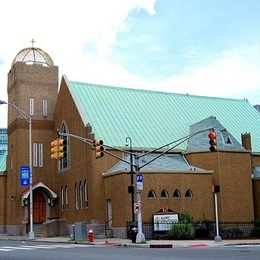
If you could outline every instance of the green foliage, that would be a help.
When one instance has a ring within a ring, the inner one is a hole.
[[[180,218],[179,222],[184,223],[193,223],[193,217],[189,214],[191,213],[185,212],[180,214]]]
[[[214,224],[212,220],[207,219],[203,219],[202,222],[205,226],[208,231],[212,231],[214,227]]]
[[[260,227],[259,226],[255,226],[252,230],[250,234],[250,237],[260,237]]]
[[[258,218],[259,219],[255,219],[254,223],[255,227],[260,227],[260,219]]]
[[[243,231],[241,229],[237,228],[233,227],[235,228],[226,228],[220,229],[220,232],[221,236],[229,238],[237,238],[242,237],[243,233]]]
[[[250,234],[250,237],[260,237],[260,219],[255,219],[254,224],[255,226],[252,230]]]
[[[169,239],[182,240],[194,239],[195,237],[195,228],[193,223],[174,223],[171,228],[167,235]]]

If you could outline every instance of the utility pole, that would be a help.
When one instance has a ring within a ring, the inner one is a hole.
[[[130,143],[130,167],[131,183],[131,190],[130,188],[131,194],[131,208],[132,218],[132,222],[135,222],[134,204],[134,179],[133,174],[134,176],[133,161],[132,144],[132,139],[129,137],[127,137],[126,140],[126,146],[128,146],[128,139]]]
[[[144,243],[145,241],[145,236],[143,232],[142,231],[142,214],[141,197],[141,193],[142,187],[138,185],[136,185],[137,187],[137,202],[140,206],[140,208],[137,214],[138,224],[138,232],[136,238],[136,243]],[[138,154],[135,154],[135,161],[136,175],[137,177],[139,173],[139,159]],[[141,178],[142,179],[142,175],[139,175]],[[142,184],[142,181],[141,182]]]
[[[222,242],[222,238],[221,237],[219,234],[218,212],[218,207],[217,192],[218,194],[220,190],[219,185],[213,185],[212,189],[213,189],[214,194],[215,208],[215,213],[216,229],[216,235],[214,239],[215,242]]]

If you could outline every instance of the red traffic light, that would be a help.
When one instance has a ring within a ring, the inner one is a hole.
[[[212,131],[208,134],[209,140],[210,138],[209,142],[210,146],[209,148],[211,152],[213,152],[217,151],[217,146],[216,133],[213,131]]]
[[[209,138],[212,139],[216,139],[216,133],[214,132],[210,132],[208,135]]]

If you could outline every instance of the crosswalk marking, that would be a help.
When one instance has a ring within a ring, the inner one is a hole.
[[[260,247],[260,244],[236,244],[238,245],[234,245],[234,247]]]
[[[15,250],[32,250],[32,248],[28,248],[21,246],[23,247],[17,247],[5,246],[1,248],[0,249],[1,250],[3,251],[8,250],[10,251]]]
[[[48,245],[44,244],[39,244],[41,245],[31,245],[13,246],[2,246],[0,247],[0,251],[7,252],[9,252],[19,250],[31,250],[44,249],[49,250],[53,249],[60,248],[68,249],[78,247],[89,247],[92,245],[87,245],[69,244],[52,244]]]

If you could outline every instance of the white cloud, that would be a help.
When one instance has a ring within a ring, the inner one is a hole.
[[[102,81],[105,85],[105,77],[111,77],[116,74],[115,69],[121,69],[125,75],[125,72],[120,68],[120,64],[110,64],[106,61],[105,57],[116,40],[117,31],[126,29],[125,22],[130,12],[144,8],[149,14],[154,14],[154,4],[155,0],[112,0],[108,1],[100,0],[69,0],[57,1],[47,0],[43,1],[27,0],[22,1],[18,0],[12,0],[8,1],[1,1],[0,6],[1,14],[0,19],[1,29],[0,60],[5,61],[0,66],[0,85],[1,95],[0,99],[7,100],[7,74],[10,69],[12,61],[17,53],[23,48],[31,46],[30,39],[36,40],[35,47],[39,47],[48,53],[59,68],[60,74],[66,74],[70,79],[79,80],[83,78],[81,73],[90,76],[83,79],[87,81],[102,79]],[[0,116],[0,126],[6,126],[6,110],[1,107],[0,114],[5,116]],[[90,51],[84,49],[87,43],[91,43],[95,48],[95,53],[96,57],[91,56]]]
[[[111,49],[117,41],[117,31],[125,30],[131,34],[131,30],[127,26],[127,19],[132,12],[138,12],[141,8],[146,10],[151,15],[155,14],[154,5],[156,0],[112,0],[108,1],[100,0],[69,0],[57,1],[47,0],[43,1],[27,0],[1,1],[0,6],[1,13],[0,23],[7,26],[1,26],[0,59],[4,61],[0,66],[0,88],[1,94],[0,99],[7,100],[7,74],[10,69],[13,58],[23,48],[31,46],[30,41],[33,37],[36,42],[35,46],[39,47],[48,53],[59,68],[60,76],[65,73],[69,80],[74,80],[107,85],[147,89],[179,93],[222,97],[247,98],[253,104],[260,104],[260,77],[259,46],[235,46],[233,50],[222,51],[212,54],[210,58],[199,46],[195,46],[190,49],[189,58],[197,62],[191,65],[180,75],[175,75],[160,82],[152,82],[148,79],[136,76],[127,71],[121,63],[113,63],[108,59]],[[0,106],[0,127],[6,126],[6,106]],[[144,36],[134,40],[145,40],[151,42],[144,32]],[[160,50],[163,46],[152,44],[153,50]],[[199,63],[197,57],[201,57],[203,61]],[[12,19],[16,21],[11,23]]]
[[[253,105],[260,102],[259,96],[252,97],[250,93],[257,90],[260,94],[260,71],[259,64],[255,64],[241,57],[232,57],[234,56],[220,59],[210,64],[194,68],[191,70],[187,70],[184,75],[174,76],[167,80],[162,82],[161,86],[164,91],[167,91],[179,93],[210,96],[215,97],[244,98],[248,98]],[[247,95],[247,92],[251,97],[246,96],[242,97],[241,94]]]

